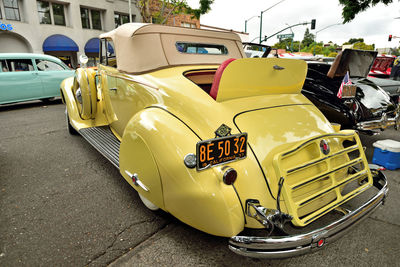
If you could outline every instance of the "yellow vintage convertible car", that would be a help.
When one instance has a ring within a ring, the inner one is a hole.
[[[101,35],[100,62],[97,70],[81,68],[77,70],[74,77],[64,80],[61,86],[61,94],[66,107],[68,128],[71,133],[79,133],[112,163],[131,186],[135,189],[146,206],[151,209],[163,209],[188,225],[210,234],[229,238],[229,248],[236,253],[247,256],[273,258],[293,256],[315,250],[336,239],[351,227],[363,219],[383,203],[387,192],[386,178],[378,171],[370,169],[358,136],[353,130],[340,130],[340,125],[332,125],[312,103],[300,93],[307,73],[307,66],[304,61],[272,58],[245,58],[240,38],[235,33],[145,24],[125,24],[110,32]],[[345,207],[356,199],[360,200],[352,210]],[[358,199],[368,193],[363,200]]]

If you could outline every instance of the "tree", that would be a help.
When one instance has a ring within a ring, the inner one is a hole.
[[[348,44],[353,44],[359,42],[364,42],[364,39],[362,38],[350,38],[348,42]]]
[[[310,32],[308,28],[307,28],[305,32],[304,37],[302,41],[302,45],[307,47],[313,43],[315,38],[315,35],[311,33]]]
[[[336,52],[332,52],[328,54],[327,57],[336,57],[338,53]]]
[[[200,6],[198,9],[193,9],[188,5],[186,0],[140,0],[135,3],[140,11],[143,21],[143,22],[150,23],[152,22],[160,24],[165,24],[170,16],[172,15],[184,13],[193,15],[193,17],[199,19],[201,14],[205,14],[211,10],[211,5],[215,0],[199,0]],[[152,2],[160,8],[156,10],[152,10],[150,6]]]
[[[277,43],[275,43],[272,47],[272,48],[281,49],[287,49],[287,51],[290,47],[290,45],[291,39],[289,38],[285,38],[287,39],[282,39]]]
[[[343,6],[342,13],[343,23],[345,23],[349,22],[354,19],[357,14],[364,11],[369,8],[379,3],[382,3],[386,5],[393,2],[393,0],[339,0],[339,3]]]
[[[398,48],[392,48],[390,49],[390,53],[388,53],[396,56],[400,56],[400,47]]]
[[[358,42],[353,45],[353,49],[367,50],[371,50],[373,51],[375,50],[375,46],[374,44],[370,45],[368,45],[363,42]]]

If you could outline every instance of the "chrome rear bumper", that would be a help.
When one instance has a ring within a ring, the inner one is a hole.
[[[229,244],[229,249],[240,255],[258,258],[282,258],[296,256],[314,251],[322,247],[327,244],[331,243],[340,237],[355,225],[363,220],[384,202],[388,191],[386,178],[381,172],[377,171],[375,175],[373,185],[380,191],[358,208],[348,213],[338,220],[324,227],[304,234],[287,236],[256,237],[248,236],[235,236],[230,239]]]
[[[397,112],[394,118],[388,118],[386,113],[384,113],[380,119],[368,121],[357,123],[357,129],[363,131],[373,130],[380,129],[385,129],[393,125],[396,130],[400,130],[400,108],[397,108]]]

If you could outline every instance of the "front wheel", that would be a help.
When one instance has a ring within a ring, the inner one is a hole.
[[[67,108],[66,107],[65,111],[67,126],[68,132],[72,135],[77,135],[77,132],[72,126],[69,119]]]

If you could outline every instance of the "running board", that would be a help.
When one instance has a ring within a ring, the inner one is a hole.
[[[114,135],[111,130],[108,126],[101,126],[99,127],[83,128],[78,131],[86,140],[117,168],[119,169],[119,156],[120,142]]]

